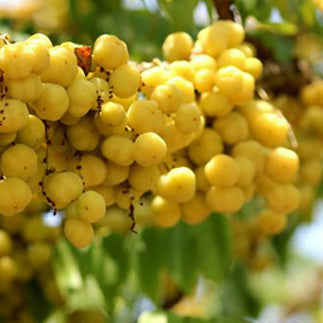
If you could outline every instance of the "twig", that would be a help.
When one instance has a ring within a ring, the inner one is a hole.
[[[220,20],[234,20],[234,12],[232,8],[232,5],[233,1],[231,0],[212,0],[214,5],[216,9]]]

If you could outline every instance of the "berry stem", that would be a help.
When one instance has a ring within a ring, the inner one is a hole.
[[[214,5],[216,9],[220,20],[233,20],[234,22],[234,12],[232,8],[232,5],[233,1],[231,0],[212,0]]]

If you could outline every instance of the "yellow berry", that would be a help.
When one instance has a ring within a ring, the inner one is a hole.
[[[240,169],[239,167],[233,158],[227,155],[223,154],[219,154],[214,156],[205,166],[205,173],[206,177],[212,185],[219,187],[229,187],[234,186],[238,182],[240,175]]]
[[[258,59],[253,57],[250,57],[245,59],[244,66],[242,69],[246,72],[250,74],[256,79],[258,79],[262,74],[263,70],[263,66],[262,62]]]
[[[200,137],[196,140],[192,142],[188,148],[188,154],[191,161],[198,165],[201,165],[207,162],[215,155],[220,154],[223,150],[223,145],[222,140],[219,134],[214,130],[209,128],[205,128],[202,133]]]
[[[11,99],[8,99],[0,101],[0,111],[2,111],[0,118],[0,133],[6,133],[18,131],[22,129],[26,125],[28,121],[28,109],[25,103],[17,100]]]
[[[235,144],[246,139],[249,134],[249,129],[247,120],[242,115],[237,112],[232,112],[227,115],[223,117],[216,119],[213,124],[214,129],[220,134],[224,142],[230,145]]]
[[[77,63],[77,59],[73,52],[63,47],[56,46],[49,49],[49,57],[50,55],[49,65],[45,72],[41,75],[42,81],[48,83],[55,83],[65,87],[69,86],[75,78],[78,72]]]
[[[112,89],[113,93],[117,96],[121,98],[128,98],[133,96],[137,91],[139,87],[140,79],[140,74],[136,68],[130,65],[125,64],[116,68],[111,74],[109,79],[109,83]]]
[[[83,188],[82,179],[77,175],[71,172],[61,172],[59,173],[55,173],[47,177],[44,184],[44,188],[46,195],[52,202],[52,206],[58,208],[64,208],[73,201],[77,199],[82,192]]]
[[[232,110],[233,106],[229,101],[228,98],[218,91],[213,91],[211,92],[207,92],[202,94],[200,101],[200,106],[202,110],[206,116],[215,117],[221,117],[226,115]]]
[[[186,134],[190,134],[196,131],[197,131],[198,128],[201,121],[201,112],[199,108],[196,104],[182,104],[184,105],[180,105],[175,114],[175,125],[176,127],[181,133]]]
[[[10,147],[4,151],[2,155],[0,164],[1,172],[4,176],[9,177],[17,177],[26,180],[35,174],[37,170],[37,156],[34,150],[28,146],[21,144],[16,144]]]
[[[41,119],[51,121],[56,121],[60,119],[67,111],[69,103],[69,98],[67,93],[65,89],[61,85],[50,83],[43,83],[43,86],[41,94],[36,101],[33,102],[32,106],[36,113]]]
[[[114,127],[119,126],[124,123],[124,122],[126,118],[126,113],[124,107],[120,104],[113,102],[108,102],[104,104],[103,104],[101,109],[99,113],[101,119],[103,123]]]
[[[217,69],[217,61],[211,56],[204,54],[200,54],[192,57],[192,58],[190,61],[191,64],[194,68],[197,71],[205,69],[208,70],[215,72]]]
[[[266,197],[268,205],[270,208],[279,213],[289,213],[296,210],[300,203],[301,197],[300,191],[294,186],[290,184],[278,184],[271,189],[271,190],[266,193]]]
[[[172,84],[162,84],[157,86],[154,90],[151,95],[151,99],[157,102],[160,110],[165,113],[175,113],[182,101],[182,97],[183,95],[179,88]]]
[[[283,183],[290,182],[294,180],[298,171],[299,167],[299,160],[297,154],[292,150],[281,147],[272,150],[268,155],[266,160],[265,171],[268,176],[275,181]]]
[[[168,68],[170,72],[172,77],[178,76],[194,84],[195,82],[195,71],[193,67],[189,62],[185,61],[176,61],[172,63],[171,63]]]
[[[253,162],[248,158],[243,156],[238,156],[234,158],[234,159],[240,170],[240,174],[239,179],[237,183],[237,185],[246,188],[244,187],[250,186],[253,182],[255,175],[255,166]]]
[[[44,142],[45,138],[45,126],[42,120],[36,116],[31,114],[29,114],[27,123],[22,129],[17,132],[17,141],[20,143],[27,145],[31,147],[37,147],[42,143]]]
[[[97,146],[99,142],[100,135],[94,126],[92,122],[90,117],[83,117],[80,122],[75,125],[67,127],[66,132],[67,137],[69,141],[73,148],[80,151],[90,151],[94,150]]]
[[[256,171],[256,173],[260,173],[263,171],[265,163],[267,152],[267,150],[260,144],[256,141],[252,140],[248,140],[246,141],[242,141],[235,145],[232,152],[234,157],[240,156],[244,156],[248,158],[254,163]]]
[[[87,187],[99,185],[103,183],[107,175],[107,167],[103,159],[92,154],[85,155],[81,155],[80,157],[76,156],[68,165],[68,169],[79,175],[83,181],[84,187]]]
[[[158,106],[157,102],[152,100],[140,100],[134,102],[130,107],[127,113],[128,122],[131,128],[133,128],[136,133],[141,134],[147,132],[160,132],[164,126],[165,120],[163,115]]]
[[[35,100],[41,95],[42,89],[42,85],[40,77],[32,74],[24,78],[20,79],[7,80],[5,83],[8,88],[8,94],[9,94],[11,98],[19,100],[25,102],[31,102]]]
[[[157,193],[166,199],[170,201],[181,203],[186,202],[193,198],[196,188],[196,183],[195,174],[189,168],[185,167],[177,167],[169,171],[166,175],[162,175],[159,180],[157,186]]]
[[[197,193],[191,200],[181,205],[182,209],[182,218],[185,222],[189,224],[194,225],[198,224],[206,220],[210,213],[207,207],[206,208],[206,203],[204,197],[201,193]]]
[[[68,240],[69,240],[72,245],[78,248],[83,248],[88,246],[92,243],[94,234],[93,229],[91,224],[78,219],[69,219],[65,222],[64,229],[64,233],[67,239]]]
[[[80,195],[76,201],[75,204],[76,211],[78,218],[86,222],[90,223],[94,223],[98,221],[104,217],[106,210],[106,206],[104,197],[102,195],[95,191],[88,190]]]
[[[244,202],[244,195],[243,190],[235,186],[231,187],[225,187],[221,188],[219,187],[211,186],[206,195],[206,201],[208,208],[212,211],[220,213],[231,214],[236,212],[243,206]]]
[[[117,37],[112,35],[102,35],[96,39],[93,50],[93,54],[92,54],[94,62],[101,66],[107,70],[116,68],[121,65],[126,63],[129,59],[129,55],[126,43],[122,41]]]
[[[257,224],[264,233],[268,235],[277,234],[279,233],[286,227],[287,223],[287,219],[285,214],[278,213],[273,211],[274,210],[266,209],[257,214],[257,220],[256,218]]]
[[[246,58],[245,54],[241,50],[234,48],[230,48],[222,52],[218,59],[218,65],[219,67],[234,66],[242,70],[245,68],[245,64]]]
[[[148,191],[153,190],[160,175],[160,173],[157,166],[154,165],[152,166],[143,167],[139,165],[133,165],[130,170],[129,178],[128,179],[131,186],[132,187],[137,190],[142,192],[146,192]]]
[[[133,153],[134,155],[134,143],[130,140],[124,137],[118,136],[110,136],[109,138],[105,139],[102,143],[101,147],[101,151],[104,157],[115,163],[123,166],[127,166],[131,164],[134,160]]]
[[[19,79],[27,77],[32,71],[36,63],[36,55],[34,51],[28,46],[22,42],[17,42],[17,43],[5,45],[0,50],[0,69],[4,72],[5,76],[9,77],[11,79]]]
[[[166,61],[173,62],[173,61],[184,60],[188,58],[192,49],[193,45],[193,41],[190,35],[184,32],[177,32],[175,33],[169,34],[166,38],[162,46],[163,55]]]
[[[139,135],[135,141],[133,149],[133,155],[135,160],[139,165],[144,166],[150,166],[155,165],[161,162],[166,155],[167,151],[167,146],[164,140],[160,136],[153,132],[146,132],[146,133]]]
[[[30,202],[32,197],[32,193],[29,187],[22,179],[18,178],[8,178],[0,181],[0,214],[7,216],[11,216],[23,212],[24,210]]]
[[[215,72],[211,70],[207,69],[202,69],[198,71],[197,71],[195,75],[195,84],[196,90],[200,92],[201,93],[208,92],[212,90],[214,86],[215,82]]]
[[[165,227],[165,228],[174,226],[180,219],[181,215],[181,210],[179,204],[175,202],[169,201],[160,196],[156,196],[153,200],[151,205],[152,209],[152,213],[154,218],[157,225],[161,227]]]
[[[234,66],[228,66],[220,68],[216,73],[215,78],[215,84],[222,93],[228,97],[234,97],[242,90],[243,84],[243,72],[238,68]]]
[[[67,91],[69,97],[69,101],[68,112],[71,115],[75,117],[81,117],[85,115],[93,106],[96,99],[96,86],[88,80],[80,78],[75,80],[68,86]]]
[[[229,39],[227,30],[221,26],[217,25],[213,25],[205,28],[201,31],[200,31],[198,35],[198,39],[201,43],[202,48],[204,53],[214,57],[218,56],[220,53],[228,47],[228,39]]]
[[[108,161],[106,164],[107,174],[105,179],[104,182],[105,185],[114,186],[120,184],[126,180],[128,178],[129,174],[129,166],[122,166],[118,164]]]

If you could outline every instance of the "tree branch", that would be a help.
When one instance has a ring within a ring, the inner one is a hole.
[[[231,6],[233,2],[233,0],[212,0],[215,7],[217,11],[220,20],[234,20],[234,12]]]

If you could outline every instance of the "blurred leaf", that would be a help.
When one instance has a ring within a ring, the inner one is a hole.
[[[129,268],[129,256],[125,248],[125,237],[115,234],[113,234],[101,240],[92,250],[91,255],[91,272],[95,278],[101,290],[105,297],[106,304],[110,312],[113,310],[118,293],[121,286],[125,285]]]
[[[30,308],[37,323],[38,322],[42,322],[46,319],[53,309],[53,305],[49,303],[42,293],[42,290],[39,285],[37,281],[33,280],[31,281],[30,281],[25,290],[26,296],[27,301]]]
[[[170,1],[166,0],[157,0],[160,6],[172,24],[174,30],[185,30],[190,29],[194,27],[193,12],[199,0],[174,0]]]
[[[138,318],[138,323],[247,323],[248,321],[244,319],[236,318],[232,318],[227,316],[225,317],[214,317],[207,319],[208,318],[193,317],[183,316],[179,316],[171,312],[164,312],[156,311],[154,312],[146,312],[140,315],[139,320]]]
[[[255,0],[245,1],[247,0],[235,0],[234,2],[243,21],[245,21],[245,20],[254,9],[256,5],[257,1]]]
[[[86,308],[96,306],[103,306],[103,296],[100,290],[97,282],[93,277],[91,269],[89,269],[91,265],[91,250],[101,250],[97,246],[93,246],[86,250],[78,250],[65,241],[66,240],[62,239],[58,242],[56,248],[54,266],[54,273],[57,283],[62,294],[65,298],[67,302],[66,306],[71,309]],[[87,269],[83,268],[86,261],[87,263]],[[77,256],[83,253],[85,258]]]
[[[258,29],[262,30],[260,29],[266,30],[279,35],[279,34],[284,35],[295,35],[298,31],[298,27],[296,24],[288,22],[284,22],[282,23],[271,23],[261,24],[257,25]]]
[[[165,252],[165,257],[166,263],[172,277],[180,287],[187,293],[191,291],[196,284],[197,280],[197,261],[196,240],[193,236],[188,229],[188,226],[183,223],[181,223],[166,232],[165,241],[166,245]]]
[[[254,12],[254,16],[260,21],[267,21],[269,18],[271,14],[272,10],[272,5],[271,0],[257,0],[256,7]]]
[[[301,4],[299,6],[299,13],[301,17],[303,22],[308,26],[312,26],[314,24],[315,20],[315,7],[313,4],[313,0],[301,0]]]
[[[264,46],[272,52],[274,59],[281,63],[286,63],[292,59],[294,54],[294,43],[293,39],[279,35],[263,30],[258,30],[251,35],[255,37],[262,42]]]
[[[254,297],[251,289],[248,284],[248,273],[247,268],[243,264],[239,262],[235,262],[230,271],[230,273],[224,281],[220,283],[219,291],[218,289],[216,293],[220,293],[221,297],[223,312],[225,316],[234,315],[238,317],[249,316],[257,317],[260,309],[260,305],[256,298]]]
[[[141,288],[144,293],[150,297],[153,301],[157,302],[159,299],[161,291],[161,283],[160,276],[161,270],[163,266],[164,261],[163,257],[164,251],[164,242],[165,234],[164,230],[159,229],[155,228],[146,228],[141,235],[141,243],[139,247],[137,261],[137,270],[138,280]]]
[[[271,240],[272,245],[276,253],[277,258],[278,262],[283,268],[286,267],[288,259],[289,251],[289,246],[290,240],[298,226],[299,222],[301,218],[301,214],[298,212],[294,212],[288,216],[289,222],[287,227],[282,233],[278,235],[273,237]]]
[[[242,318],[232,317],[228,315],[216,317],[208,318],[210,319],[204,318],[191,317],[183,316],[177,316],[176,314],[169,312],[171,313],[167,313],[168,320],[167,323],[247,323],[251,321]]]
[[[283,19],[292,22],[297,22],[298,14],[298,7],[295,1],[296,0],[272,0],[273,5],[277,7]]]
[[[197,243],[198,266],[202,274],[207,278],[216,281],[223,278],[227,272],[230,265],[231,257],[231,229],[228,218],[226,216],[219,214],[212,214],[207,221],[205,221],[201,224],[192,228],[195,232]]]
[[[128,253],[126,249],[125,242],[126,236],[118,235],[119,234],[114,234],[107,237],[103,240],[103,244],[105,252],[106,253],[114,260],[118,267],[118,279],[117,284],[121,284],[120,283],[125,281],[127,277],[129,270],[129,257]]]
[[[244,21],[248,16],[252,16],[254,17],[258,20],[262,22],[263,22],[267,21],[270,16],[272,9],[272,5],[271,0],[236,0],[235,3],[242,18]]]
[[[82,277],[78,268],[77,262],[76,262],[71,249],[71,245],[69,245],[65,239],[61,239],[56,246],[55,255],[54,268],[55,276],[61,291],[66,295],[69,291],[78,289],[82,288],[83,282]]]

